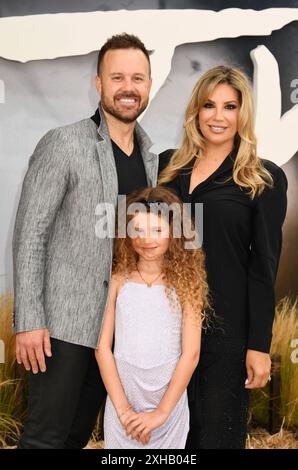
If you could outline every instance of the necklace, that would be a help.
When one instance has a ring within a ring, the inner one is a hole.
[[[153,280],[151,282],[147,282],[143,277],[138,267],[138,265],[136,265],[137,269],[138,272],[141,278],[145,283],[147,286],[148,287],[152,287],[152,284],[161,276],[162,272],[160,272],[158,276]]]

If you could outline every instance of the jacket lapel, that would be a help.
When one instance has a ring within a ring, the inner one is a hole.
[[[152,145],[152,141],[140,125],[136,122],[136,127],[135,129],[136,133],[144,164],[147,178],[147,182],[148,186],[156,186],[157,182],[158,170],[158,155],[154,154],[149,151]]]
[[[99,135],[99,140],[96,145],[99,158],[99,162],[101,171],[103,186],[104,201],[116,205],[117,201],[118,189],[118,180],[115,162],[113,152],[112,146],[105,117],[102,111],[101,107],[99,107],[100,117],[100,124],[97,131]]]
[[[99,140],[96,145],[97,149],[102,177],[103,185],[104,201],[115,205],[117,204],[118,188],[118,180],[116,167],[110,138],[108,128],[104,114],[100,105],[99,106],[100,124],[97,131],[99,135]],[[150,138],[137,122],[135,127],[138,142],[142,156],[146,173],[147,181],[148,186],[156,186],[158,173],[158,156],[150,152],[149,150],[152,145]]]

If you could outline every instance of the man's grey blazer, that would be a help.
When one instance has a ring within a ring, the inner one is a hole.
[[[107,295],[112,263],[113,239],[109,238],[100,239],[96,236],[95,229],[98,218],[96,208],[99,203],[109,203],[116,207],[118,191],[118,183],[115,162],[106,121],[100,105],[99,110],[101,119],[99,129],[91,118],[49,131],[39,142],[29,162],[29,167],[25,177],[15,223],[13,240],[14,284],[14,332],[21,332],[48,327],[51,337],[65,341],[94,348],[97,346]],[[144,163],[148,186],[156,186],[158,170],[158,156],[148,151],[152,143],[142,128],[137,123],[136,133]]]

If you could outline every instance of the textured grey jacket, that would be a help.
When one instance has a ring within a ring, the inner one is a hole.
[[[97,238],[95,231],[97,221],[96,208],[99,203],[107,202],[116,207],[118,191],[117,173],[110,139],[104,114],[99,106],[101,121],[99,128],[90,118],[49,131],[39,142],[29,162],[29,167],[25,177],[16,218],[13,238],[14,292],[15,297],[13,326],[15,332],[29,331],[47,327],[52,337],[72,343],[96,348],[100,331],[107,294],[112,262],[113,238]],[[155,186],[157,181],[158,165],[158,156],[149,152],[152,142],[137,123],[136,132],[146,171],[148,186]]]

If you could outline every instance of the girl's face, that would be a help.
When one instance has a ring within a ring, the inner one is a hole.
[[[149,212],[148,213],[140,212],[130,221],[130,229],[132,228],[134,234],[131,241],[133,247],[140,257],[144,258],[144,260],[151,261],[157,260],[162,257],[167,250],[169,245],[169,224],[165,218],[156,214]]]
[[[238,129],[238,121],[240,105],[238,93],[231,85],[225,83],[217,85],[200,110],[198,116],[200,130],[205,138],[207,144],[220,145],[231,143],[232,147],[234,144],[234,138]]]

